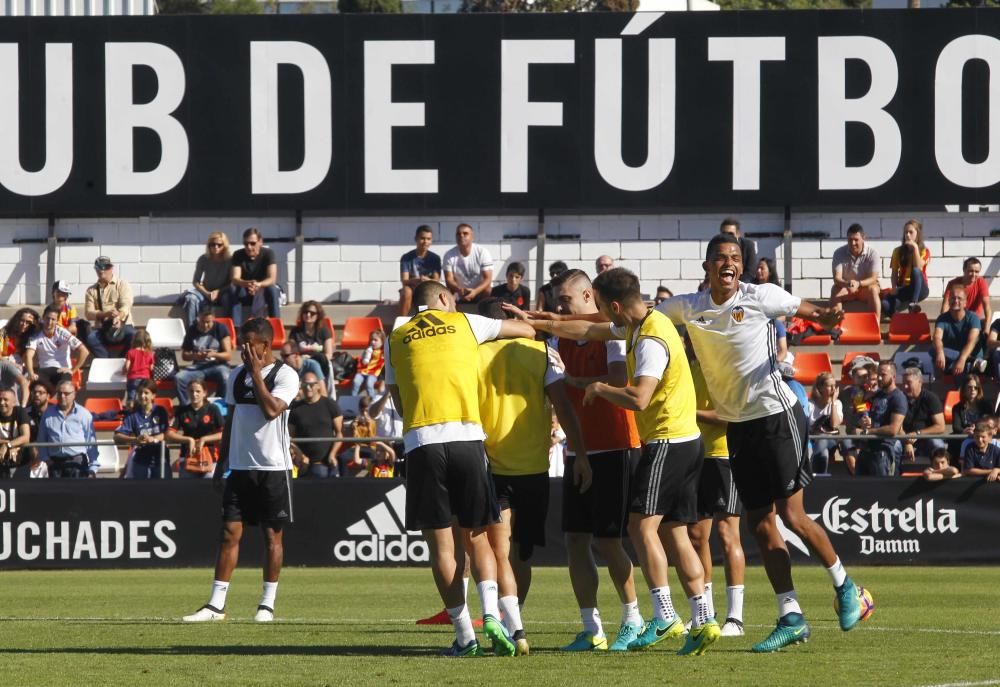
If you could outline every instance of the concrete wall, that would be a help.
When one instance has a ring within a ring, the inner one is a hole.
[[[455,225],[462,220],[475,226],[478,242],[487,246],[497,262],[495,279],[502,282],[506,263],[517,259],[528,265],[527,284],[535,293],[536,217],[481,217],[367,218],[306,218],[303,225],[306,238],[321,240],[305,244],[303,266],[304,298],[326,301],[363,301],[396,300],[398,288],[398,259],[411,246],[415,227],[426,222],[436,229],[434,250],[442,255],[453,243]],[[169,302],[189,285],[195,261],[204,250],[205,237],[213,230],[223,230],[237,248],[244,228],[257,225],[268,239],[295,237],[294,218],[182,218],[58,219],[57,236],[70,239],[91,239],[90,243],[60,243],[57,249],[57,277],[74,285],[73,302],[82,303],[84,288],[94,281],[93,259],[102,253],[113,257],[119,274],[132,283],[138,302]],[[652,294],[661,283],[678,292],[694,289],[701,279],[704,245],[717,231],[722,214],[689,215],[553,216],[545,220],[548,236],[578,235],[579,239],[547,241],[545,263],[560,260],[593,273],[595,257],[605,253],[640,276],[644,292]],[[794,230],[828,232],[829,240],[795,240],[792,253],[793,292],[804,297],[824,297],[830,289],[830,259],[851,224],[859,221],[882,257],[886,276],[892,248],[897,245],[906,216],[897,213],[842,214],[793,215]],[[991,231],[1000,227],[1000,213],[941,213],[919,215],[932,256],[928,272],[932,297],[940,296],[945,281],[960,274],[963,259],[974,254],[982,259],[988,279],[1000,272],[1000,238],[990,238]],[[0,302],[10,305],[42,302],[46,297],[47,229],[45,220],[1,220],[0,225]],[[270,242],[280,261],[280,279],[292,298],[295,272],[294,242]],[[784,225],[781,214],[745,214],[740,217],[744,232],[780,231]],[[777,259],[782,274],[783,247],[779,239],[758,239],[758,254]]]

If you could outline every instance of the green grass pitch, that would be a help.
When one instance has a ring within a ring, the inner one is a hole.
[[[429,571],[418,569],[285,569],[277,598],[277,622],[268,625],[251,622],[260,591],[260,571],[238,569],[231,588],[226,622],[192,625],[178,621],[207,600],[211,570],[87,571],[5,571],[0,596],[0,685],[226,685],[484,685],[768,685],[822,686],[1000,685],[1000,598],[996,568],[856,567],[849,572],[872,591],[877,606],[874,615],[850,634],[839,631],[832,609],[832,591],[825,573],[814,566],[797,566],[797,588],[814,636],[809,642],[773,655],[751,655],[748,647],[768,633],[775,617],[774,599],[760,567],[748,569],[746,604],[747,637],[721,640],[703,657],[682,658],[673,655],[680,642],[666,642],[645,653],[568,655],[557,650],[578,632],[579,620],[565,569],[537,569],[524,616],[532,651],[530,657],[451,660],[436,656],[453,638],[449,627],[419,628],[412,621],[440,609]],[[601,579],[601,607],[607,632],[614,633],[621,609],[605,575]],[[724,591],[715,592],[720,613],[725,611]],[[640,608],[649,613],[648,595],[640,591]],[[684,601],[674,577],[674,598]]]

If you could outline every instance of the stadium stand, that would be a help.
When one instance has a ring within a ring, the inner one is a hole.
[[[113,431],[121,424],[120,415],[124,409],[120,398],[116,397],[107,398],[95,397],[85,399],[84,406],[91,414],[95,416],[94,425],[95,431]],[[115,419],[111,420],[100,420],[95,417],[101,414],[109,411],[114,411],[120,416]]]
[[[830,355],[825,352],[800,351],[795,354],[793,365],[795,374],[794,379],[804,385],[808,386],[813,384],[818,374],[822,372],[832,372],[833,370]]]
[[[890,321],[888,336],[888,342],[895,344],[915,344],[926,343],[930,341],[930,325],[927,317],[923,312],[918,313],[897,313],[893,315]]]
[[[163,348],[180,349],[186,334],[186,328],[183,320],[179,318],[150,318],[146,325],[146,330],[150,337],[154,347]]]
[[[882,339],[879,321],[874,312],[846,312],[840,326],[841,333],[837,342],[842,345],[858,345],[881,344]]]
[[[344,330],[341,343],[340,348],[345,349],[365,349],[368,345],[370,332],[374,330],[383,330],[382,320],[377,317],[350,317],[345,323]]]

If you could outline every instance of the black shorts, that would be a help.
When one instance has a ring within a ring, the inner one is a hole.
[[[274,526],[293,522],[291,475],[290,471],[232,470],[226,480],[223,498],[223,520],[227,522],[241,521],[247,524]]]
[[[625,450],[594,453],[589,455],[593,476],[591,487],[581,494],[573,481],[574,456],[566,455],[563,482],[562,530],[568,533],[586,533],[598,538],[620,538],[624,536],[628,518],[630,472],[633,464],[639,462],[640,449]]]
[[[675,443],[668,441],[657,441],[644,446],[640,458],[636,463],[631,477],[630,512],[646,515],[662,515],[664,522],[696,523],[697,519],[698,480],[700,473],[702,457],[702,442],[698,439]]]
[[[749,421],[728,423],[727,441],[731,455],[730,460],[734,482],[745,507],[750,511],[770,506],[775,500],[784,499],[796,493],[812,480],[806,443],[808,420],[797,402],[790,410]]]
[[[499,521],[499,511],[482,441],[463,441],[423,445],[406,454],[407,474],[406,526],[408,530],[443,529],[451,526],[454,517],[462,528],[479,528]]]
[[[549,477],[547,473],[513,476],[492,475],[498,505],[501,511],[509,509],[512,511],[512,520],[511,539],[518,543],[519,558],[523,561],[530,560],[534,546],[545,546],[545,533],[549,502]]]
[[[742,510],[742,504],[733,480],[731,465],[728,459],[707,457],[703,459],[698,490],[698,514],[701,519],[710,518],[717,514],[722,514],[739,516]]]

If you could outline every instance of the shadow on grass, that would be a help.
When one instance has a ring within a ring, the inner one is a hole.
[[[58,647],[36,648],[0,648],[0,655],[68,655],[109,654],[141,656],[317,656],[419,657],[428,658],[440,656],[442,649],[387,646],[265,646],[230,645],[207,646],[175,645],[158,647]]]

